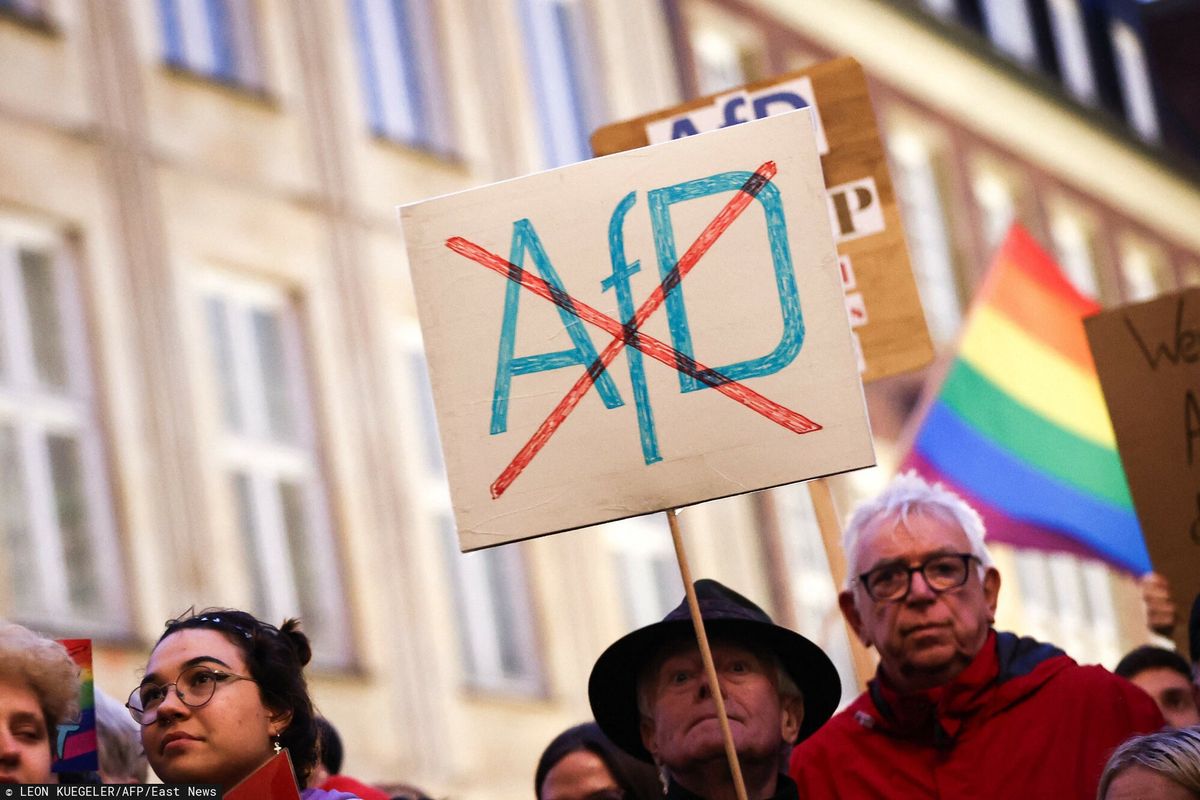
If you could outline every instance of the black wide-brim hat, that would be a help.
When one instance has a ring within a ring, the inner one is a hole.
[[[798,741],[808,737],[833,715],[841,698],[841,682],[833,663],[818,646],[800,634],[775,624],[763,610],[746,598],[714,580],[702,579],[694,584],[706,633],[710,639],[732,640],[772,652],[803,694],[804,710]],[[660,621],[629,633],[607,648],[596,661],[589,680],[589,699],[595,720],[610,739],[628,753],[646,762],[653,760],[641,741],[641,717],[637,704],[637,682],[644,669],[666,644],[696,635],[686,599]]]

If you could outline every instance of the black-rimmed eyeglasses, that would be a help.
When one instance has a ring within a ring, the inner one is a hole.
[[[212,698],[220,685],[242,680],[254,682],[251,678],[222,671],[208,666],[196,665],[183,670],[175,681],[158,685],[146,683],[133,690],[126,705],[132,717],[141,725],[148,726],[157,719],[159,707],[166,698],[169,689],[173,689],[180,701],[191,708],[198,708],[207,704]]]
[[[903,564],[886,564],[859,575],[858,580],[873,600],[883,602],[903,600],[909,594],[913,573],[920,572],[929,588],[937,594],[964,585],[969,577],[971,560],[980,560],[972,554],[961,553],[936,555],[915,566],[910,567]]]

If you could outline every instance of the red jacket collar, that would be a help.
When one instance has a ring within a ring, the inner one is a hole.
[[[986,717],[1006,708],[1036,690],[1060,670],[1074,662],[1055,648],[992,630],[979,653],[958,676],[946,685],[910,694],[901,694],[892,687],[881,669],[868,686],[868,692],[857,705],[855,717],[863,725],[904,738],[920,740],[939,747],[951,747],[965,722],[982,711]]]

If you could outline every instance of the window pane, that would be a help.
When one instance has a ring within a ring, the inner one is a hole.
[[[242,431],[245,425],[239,402],[232,342],[226,302],[218,298],[210,297],[205,300],[205,307],[214,360],[214,366],[219,387],[224,418],[229,430]]]
[[[21,273],[25,291],[35,366],[40,383],[57,388],[66,388],[68,384],[67,362],[64,351],[61,320],[52,259],[47,252],[21,249],[20,254]]]
[[[494,628],[500,650],[500,664],[503,674],[510,677],[520,677],[525,673],[524,654],[522,649],[517,608],[514,595],[519,590],[510,578],[509,573],[514,567],[519,568],[519,564],[512,564],[516,552],[511,549],[493,549],[477,555],[485,561],[490,583]]]
[[[37,596],[36,584],[37,570],[24,487],[24,476],[16,432],[12,426],[0,424],[0,532],[4,546],[5,559],[9,566],[7,581],[7,599],[18,613],[30,610]]]
[[[441,475],[444,471],[435,410],[425,359],[421,352],[413,351],[410,355],[410,365],[420,411],[420,419],[416,421],[420,430],[426,464],[431,474]]]
[[[307,494],[300,483],[285,480],[279,483],[279,492],[286,530],[286,535],[300,606],[299,613],[309,634],[316,643],[331,622],[320,601],[324,595],[320,582],[321,577],[315,559],[319,557],[311,543],[307,505]]]
[[[65,563],[68,574],[68,594],[72,608],[84,613],[100,611],[100,596],[96,573],[96,555],[88,529],[89,523],[79,441],[73,435],[51,434],[46,438],[55,497],[55,504]]]
[[[292,442],[296,440],[296,427],[291,395],[292,384],[288,367],[280,317],[277,313],[257,309],[252,315],[259,359],[259,365],[270,437],[277,441]]]
[[[267,612],[267,603],[262,572],[263,566],[259,543],[261,535],[255,510],[252,485],[248,474],[236,472],[231,475],[231,486],[234,496],[242,542],[244,546],[244,556],[249,566],[247,572],[252,582],[255,611],[261,615]]]

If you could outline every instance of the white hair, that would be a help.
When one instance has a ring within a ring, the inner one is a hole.
[[[847,562],[847,573],[843,589],[850,589],[860,572],[858,546],[862,535],[873,523],[882,519],[895,517],[898,522],[905,522],[912,513],[935,517],[960,527],[968,540],[971,554],[979,560],[982,570],[992,567],[993,561],[984,543],[985,527],[981,516],[960,497],[939,483],[930,484],[914,471],[909,471],[895,477],[880,495],[858,505],[847,522],[843,535],[843,547]]]

